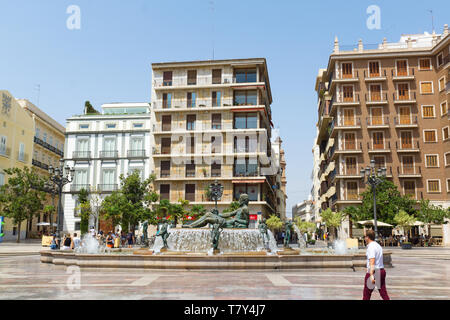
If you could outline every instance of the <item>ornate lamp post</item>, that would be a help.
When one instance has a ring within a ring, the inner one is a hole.
[[[375,169],[375,161],[371,159],[370,167],[362,168],[360,171],[361,178],[363,179],[367,178],[366,184],[370,185],[372,187],[373,195],[373,205],[374,221],[375,241],[378,241],[377,217],[376,212],[376,187],[383,181],[380,177],[386,177],[387,170],[385,167],[381,168]]]
[[[215,201],[215,209],[217,212],[217,201],[220,200],[223,194],[223,190],[224,188],[216,179],[215,182],[209,186],[209,189],[211,193],[211,200]]]
[[[64,160],[60,158],[60,166],[55,168],[49,166],[48,170],[50,174],[50,180],[56,190],[56,191],[59,196],[57,211],[57,216],[58,216],[56,236],[60,240],[60,233],[63,229],[63,220],[64,216],[62,202],[62,192],[64,185],[72,182],[73,180],[75,170],[67,165],[64,168]]]

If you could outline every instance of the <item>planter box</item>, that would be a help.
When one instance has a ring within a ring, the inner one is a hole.
[[[410,243],[404,243],[401,245],[402,249],[412,249],[412,244]]]

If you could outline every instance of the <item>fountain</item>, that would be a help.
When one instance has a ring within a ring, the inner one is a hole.
[[[100,245],[97,239],[90,234],[88,233],[83,236],[81,242],[80,247],[79,247],[74,250],[76,253],[85,254],[101,254],[105,253],[106,249],[106,247]]]

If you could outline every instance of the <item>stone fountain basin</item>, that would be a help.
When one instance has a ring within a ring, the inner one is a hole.
[[[129,268],[169,270],[282,270],[345,268],[343,269],[360,269],[366,267],[366,257],[364,253],[340,255],[310,254],[284,254],[280,252],[274,255],[237,253],[210,255],[203,253],[176,253],[167,252],[163,254],[152,254],[147,249],[144,254],[140,254],[138,250],[133,253],[123,254],[83,254],[65,251],[44,250],[40,252],[42,263],[48,263],[65,266],[78,266],[82,268]],[[385,267],[392,267],[391,252],[386,251],[384,255],[384,261]]]

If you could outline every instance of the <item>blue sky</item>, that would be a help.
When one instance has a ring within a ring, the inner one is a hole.
[[[8,90],[17,98],[26,98],[37,104],[36,84],[41,85],[39,107],[64,125],[67,117],[81,113],[85,100],[90,100],[95,108],[106,102],[133,102],[150,101],[151,63],[156,62],[211,59],[213,42],[216,59],[263,57],[267,59],[273,97],[272,109],[275,127],[280,129],[287,157],[288,199],[287,209],[290,215],[292,205],[307,198],[311,187],[312,149],[317,119],[317,98],[313,88],[319,67],[326,67],[336,34],[342,45],[354,45],[360,38],[367,44],[380,43],[385,36],[390,43],[398,41],[401,34],[432,32],[432,19],[429,10],[433,10],[435,30],[440,33],[445,23],[449,24],[450,1],[423,1],[324,1],[214,0],[214,13],[210,0],[173,1],[131,0],[127,1],[111,0],[18,0],[12,1],[0,0],[0,88]],[[70,15],[65,12],[69,5],[78,5],[81,10],[81,30],[69,30],[65,24]],[[381,29],[369,30],[365,24],[369,16],[365,11],[369,5],[378,5],[381,10]]]

